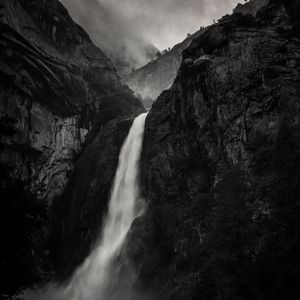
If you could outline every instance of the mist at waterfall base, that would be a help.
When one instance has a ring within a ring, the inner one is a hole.
[[[122,248],[129,230],[133,221],[144,212],[144,204],[139,193],[139,163],[143,140],[145,120],[147,113],[138,116],[134,121],[127,137],[122,147],[119,157],[119,162],[111,194],[107,215],[104,221],[104,225],[99,240],[90,254],[74,273],[69,281],[63,285],[51,284],[44,289],[39,291],[27,292],[25,296],[25,300],[122,300],[145,299],[146,297],[139,295],[132,289],[132,285],[135,279],[135,274],[134,270],[122,255]]]

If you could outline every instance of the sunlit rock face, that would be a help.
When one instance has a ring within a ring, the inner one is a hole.
[[[51,199],[60,194],[66,182],[67,174],[71,171],[74,157],[79,153],[84,141],[85,135],[80,133],[79,117],[75,116],[60,117],[50,111],[44,106],[37,102],[32,102],[17,95],[10,95],[4,94],[1,98],[1,107],[5,109],[5,117],[7,122],[3,125],[14,133],[1,136],[1,143],[6,146],[1,152],[1,163],[12,169],[8,172],[13,180],[20,180],[28,183],[28,189],[42,199]]]
[[[46,240],[48,229],[47,207],[52,205],[54,199],[60,196],[72,172],[75,162],[86,144],[90,143],[98,130],[109,121],[121,116],[134,115],[144,111],[142,104],[135,98],[130,90],[120,82],[116,70],[104,53],[93,44],[86,32],[71,19],[66,9],[58,1],[14,0],[10,1],[0,0],[0,119],[1,131],[0,136],[1,150],[0,154],[1,172],[1,194],[5,195],[4,206],[8,209],[19,203],[21,216],[25,218],[24,224],[28,224],[26,217],[37,220],[38,225],[34,223],[31,228],[24,227],[24,235],[18,239],[22,244],[17,247],[8,245],[6,249],[16,249],[10,253],[2,253],[10,257],[7,262],[7,269],[11,258],[16,264],[15,269],[21,269],[25,271],[17,278],[6,269],[2,267],[7,292],[42,277],[43,269],[41,261],[47,261],[47,253],[46,242],[42,245],[41,239]],[[16,222],[17,215],[5,220],[10,224],[13,232],[22,231],[22,221]],[[8,234],[2,242],[6,243],[13,234]],[[25,199],[32,203],[32,207],[21,203],[27,203]],[[41,219],[35,216],[42,214]]]
[[[143,235],[140,229],[136,229],[143,241],[135,249],[134,258],[139,266],[140,281],[144,288],[155,293],[155,299],[296,299],[299,295],[297,280],[300,272],[297,255],[299,240],[299,209],[295,209],[299,200],[300,167],[299,102],[300,49],[299,38],[299,1],[286,1],[274,0],[255,16],[237,14],[225,17],[218,23],[209,27],[184,51],[183,60],[175,82],[169,90],[162,93],[152,107],[146,120],[142,172],[144,195],[148,204],[148,210],[142,221]]]

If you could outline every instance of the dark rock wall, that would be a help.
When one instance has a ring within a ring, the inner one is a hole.
[[[147,204],[146,213],[135,221],[122,254],[129,255],[138,275],[137,294],[150,295],[155,299],[221,299],[225,300],[240,299],[299,299],[298,279],[300,275],[299,261],[300,131],[299,101],[300,97],[300,60],[299,1],[272,0],[254,16],[243,11],[223,18],[220,22],[201,31],[184,52],[180,69],[173,85],[158,98],[147,116],[141,174],[143,194]],[[1,250],[0,297],[13,294],[25,287],[49,279],[49,274],[55,272],[58,279],[65,279],[84,258],[98,237],[117,163],[120,148],[135,115],[143,111],[143,107],[127,87],[122,86],[111,63],[101,51],[93,45],[85,32],[71,20],[63,6],[57,1],[18,0],[0,1],[0,126],[1,199],[0,212],[2,245]]]
[[[139,101],[134,98],[128,88],[122,86],[111,63],[101,51],[92,44],[87,34],[77,25],[72,21],[64,7],[58,1],[17,1],[4,1],[2,5],[1,32],[1,87],[1,122],[4,129],[1,144],[6,146],[1,160],[7,162],[12,161],[11,156],[16,161],[21,153],[29,153],[35,156],[31,170],[31,174],[27,174],[23,167],[18,165],[13,177],[31,177],[33,191],[40,194],[41,198],[51,199],[60,192],[70,167],[67,162],[72,164],[72,160],[79,152],[88,132],[110,120],[120,115],[132,114],[143,110]],[[23,162],[23,158],[19,158]]]
[[[0,135],[1,193],[4,199],[1,205],[1,226],[4,237],[1,244],[5,245],[1,254],[1,289],[0,294],[9,293],[23,286],[27,286],[49,273],[47,238],[49,233],[49,207],[62,193],[84,146],[93,142],[105,124],[112,120],[123,116],[134,115],[144,111],[142,104],[133,95],[128,87],[122,85],[112,64],[102,51],[93,44],[86,32],[71,19],[66,9],[56,0],[47,1],[27,0],[0,0]],[[22,269],[21,274],[15,274],[13,270]],[[13,247],[18,238],[19,233],[20,244]]]
[[[274,0],[255,18],[249,15],[236,14],[224,17],[219,23],[208,28],[184,51],[182,64],[175,82],[169,91],[165,91],[153,105],[146,122],[142,170],[144,195],[149,206],[142,222],[146,232],[141,236],[141,245],[132,258],[139,265],[139,277],[144,289],[154,292],[156,299],[299,299],[297,280],[300,274],[299,261],[299,235],[300,213],[299,209],[300,163],[299,107],[300,93],[300,67],[299,2]]]
[[[243,4],[239,3],[235,9],[234,8],[234,13],[240,13],[245,15],[248,14],[252,15],[255,17],[260,9],[265,6],[271,1],[269,0],[251,0]]]

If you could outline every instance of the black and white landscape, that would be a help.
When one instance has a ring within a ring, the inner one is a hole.
[[[147,0],[0,0],[0,271],[0,299],[59,300],[300,300],[300,0],[252,0],[240,2],[233,0]]]

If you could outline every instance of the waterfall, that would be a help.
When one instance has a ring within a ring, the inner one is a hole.
[[[139,197],[139,184],[138,180],[139,170],[139,162],[141,153],[144,131],[144,126],[147,113],[138,116],[134,121],[127,137],[122,147],[119,157],[119,162],[115,177],[108,208],[107,216],[104,220],[102,234],[94,249],[84,262],[75,272],[66,286],[51,286],[46,292],[34,297],[28,297],[28,299],[63,300],[110,300],[107,292],[114,277],[116,265],[115,260],[119,255],[127,234],[134,219],[142,213],[142,208],[141,201]]]

